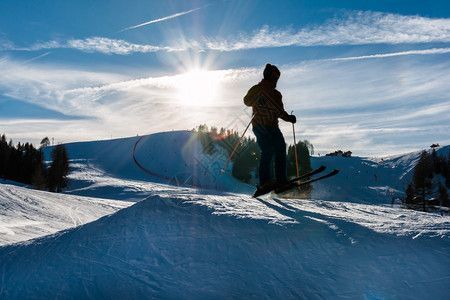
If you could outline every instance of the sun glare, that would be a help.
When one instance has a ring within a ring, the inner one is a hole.
[[[180,79],[178,83],[178,93],[177,98],[181,103],[185,105],[196,106],[208,106],[213,104],[218,94],[219,83],[220,79],[217,73],[213,71],[194,70],[187,73],[180,75]]]

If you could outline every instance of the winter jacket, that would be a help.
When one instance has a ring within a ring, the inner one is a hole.
[[[252,121],[252,125],[262,125],[274,127],[278,127],[278,118],[284,118],[287,114],[284,109],[281,93],[275,88],[275,84],[268,80],[264,79],[259,83],[252,87],[244,98],[244,104],[253,108],[253,113],[255,116]]]

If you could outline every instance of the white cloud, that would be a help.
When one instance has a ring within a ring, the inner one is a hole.
[[[134,53],[146,53],[164,51],[168,52],[173,51],[177,51],[181,50],[171,47],[164,47],[149,45],[135,44],[122,40],[99,37],[91,37],[93,38],[79,39],[72,39],[64,43],[53,41],[33,45],[29,50],[53,49],[62,48],[67,48],[79,50],[85,52],[98,52],[108,54],[128,55]]]
[[[5,40],[0,40],[0,50],[33,50],[67,48],[79,50],[85,52],[98,52],[108,54],[129,55],[135,53],[168,52],[175,51],[185,51],[190,49],[228,51],[295,46],[309,47],[314,46],[351,45],[380,44],[446,43],[450,42],[450,19],[435,19],[417,16],[406,16],[394,14],[366,11],[368,12],[353,12],[342,18],[336,18],[327,22],[323,25],[306,27],[301,29],[287,28],[276,29],[266,26],[252,33],[242,33],[226,38],[205,37],[199,40],[190,40],[186,37],[180,37],[170,42],[173,46],[161,46],[131,43],[124,40],[101,37],[92,37],[84,39],[72,39],[65,42],[59,41],[51,41],[35,44],[30,47],[17,47],[12,42]],[[406,55],[415,53],[400,52],[396,55]],[[415,54],[433,54],[429,51]],[[148,23],[144,23],[136,26],[142,26]],[[170,18],[171,16],[160,19]],[[154,20],[149,23],[158,21]]]
[[[0,51],[3,51],[14,50],[15,48],[14,44],[9,40],[1,38],[0,39]]]
[[[120,74],[93,72],[64,67],[36,63],[34,60],[21,62],[4,57],[0,59],[0,91],[0,95],[4,95],[42,106],[46,108],[74,115],[88,115],[89,111],[81,112],[78,109],[79,105],[76,101],[72,102],[65,102],[62,98],[62,91],[73,89],[82,86],[95,86],[113,82],[122,81],[127,77]],[[91,99],[79,99],[84,103],[91,101]]]
[[[322,154],[339,149],[352,151],[356,154],[375,155],[401,153],[404,149],[415,150],[439,142],[444,145],[450,143],[450,125],[447,118],[450,113],[450,105],[448,98],[450,87],[446,82],[450,82],[450,74],[448,70],[450,64],[448,60],[431,60],[419,56],[400,60],[395,57],[388,57],[376,60],[311,61],[296,65],[279,67],[282,72],[279,87],[283,95],[285,106],[290,112],[292,108],[297,116],[298,139],[308,138]],[[286,133],[290,132],[288,126],[283,126]]]
[[[34,44],[29,47],[19,47],[10,41],[4,40],[0,40],[0,51],[34,51],[54,49],[73,49],[90,53],[97,52],[106,54],[129,55],[135,53],[148,53],[164,51],[165,52],[180,51],[187,50],[184,48],[164,46],[159,46],[131,43],[124,40],[101,37],[91,37],[84,39],[72,39],[65,41],[56,40]]]
[[[264,26],[259,30],[251,34],[243,33],[236,38],[231,38],[227,40],[211,38],[206,41],[206,48],[215,50],[228,51],[259,48],[293,46],[354,45],[388,43],[386,44],[417,43],[450,42],[450,19],[434,19],[417,16],[407,16],[367,11],[369,12],[358,12],[349,14],[346,19],[336,19],[329,21],[324,25],[300,29],[272,29],[268,26]]]

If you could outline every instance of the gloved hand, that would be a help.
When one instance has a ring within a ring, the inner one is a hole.
[[[292,123],[295,124],[296,122],[296,116],[294,115],[289,115],[287,121]]]

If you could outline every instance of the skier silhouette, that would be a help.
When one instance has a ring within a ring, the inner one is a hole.
[[[263,189],[282,185],[287,183],[286,164],[286,146],[284,138],[279,128],[278,121],[279,118],[287,122],[296,123],[296,117],[287,113],[284,108],[281,94],[276,88],[277,83],[280,76],[280,70],[275,66],[267,62],[263,74],[263,79],[256,86],[251,87],[244,99],[244,104],[252,107],[254,116],[252,121],[253,131],[257,139],[257,142],[261,152],[261,157],[259,163],[259,184],[258,189]],[[275,161],[275,181],[272,177],[272,164],[273,158]]]

